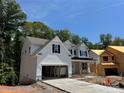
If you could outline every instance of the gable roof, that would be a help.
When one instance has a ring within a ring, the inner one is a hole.
[[[28,37],[30,36],[26,37],[31,43],[32,44],[41,46],[40,47],[40,48],[36,50],[33,54],[34,55],[35,55],[41,51],[46,45],[47,47],[47,43],[48,44],[55,39],[58,39],[62,44],[67,52],[70,54],[70,53],[65,47],[61,41],[58,36],[56,36],[51,40],[43,39],[32,37]]]
[[[67,40],[63,43],[66,44],[66,43],[71,45],[73,47],[77,46],[70,41],[71,40]]]
[[[35,45],[39,45],[40,47],[40,48],[36,50],[33,54],[35,54],[41,50],[43,48],[50,42],[50,40],[37,38],[33,37],[28,37],[30,36],[26,37],[31,43],[31,44]]]
[[[108,46],[109,49],[109,47],[118,51],[122,53],[124,53],[124,46]]]
[[[77,47],[78,47],[82,45],[87,48],[88,48],[86,44],[83,42],[77,45]]]
[[[41,45],[42,46],[49,42],[51,40],[37,38],[33,37],[29,37],[29,36],[25,38],[29,38],[27,39],[32,43],[30,44]]]
[[[92,49],[91,51],[98,55],[100,55],[106,50],[96,50]]]

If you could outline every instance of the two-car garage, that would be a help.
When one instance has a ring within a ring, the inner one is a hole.
[[[42,66],[42,79],[50,79],[59,78],[63,78],[68,77],[68,67],[66,66]]]
[[[60,78],[64,78],[68,77],[68,74],[69,70],[68,72],[69,66],[67,63],[68,62],[63,62],[60,58],[54,55],[55,56],[51,55],[50,55],[48,56],[43,60],[41,65],[42,67],[41,66],[42,70],[42,73],[41,71],[42,75],[42,79],[49,79]]]

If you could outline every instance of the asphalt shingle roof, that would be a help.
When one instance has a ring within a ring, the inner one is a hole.
[[[49,42],[51,40],[37,38],[33,37],[28,37],[30,36],[26,37],[30,40],[31,44],[41,45],[42,46]]]

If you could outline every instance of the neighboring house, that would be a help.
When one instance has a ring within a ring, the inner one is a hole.
[[[95,62],[97,61],[93,60],[93,58],[89,56],[89,51],[90,51],[88,47],[83,43],[82,43],[78,45],[76,45],[72,43],[68,40],[64,42],[65,47],[70,51],[72,59],[72,73],[75,74],[80,74],[78,75],[84,74],[91,73],[91,71],[90,66],[93,64],[97,64]]]
[[[109,46],[109,48],[108,46],[106,50],[109,51],[115,55],[115,59],[117,64],[118,64],[118,70],[119,74],[122,73],[124,73],[124,46]]]
[[[31,37],[26,37],[22,50],[21,57],[20,77],[20,82],[23,82],[27,80],[28,79],[36,81],[36,80],[40,80],[50,78],[68,77],[71,77],[72,75],[72,70],[71,55],[69,51],[66,48],[59,38],[56,36],[54,39],[50,40],[42,39]]]
[[[98,61],[96,62],[97,64],[93,66],[92,64],[93,67],[92,68],[94,67],[94,72],[98,75],[104,76],[107,75],[117,75],[118,73],[118,64],[116,62],[116,56],[112,51],[104,50],[91,50],[90,55],[92,57]]]

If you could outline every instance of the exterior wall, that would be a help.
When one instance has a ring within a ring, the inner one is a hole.
[[[100,64],[98,65],[97,66],[97,74],[101,76],[105,76],[105,69],[108,68],[118,68],[117,65],[113,66],[109,65],[111,66],[107,65],[104,66]]]
[[[89,51],[88,53],[89,50],[85,44],[83,43],[79,45],[75,45],[73,44],[68,40],[64,42],[65,47],[69,50],[73,49],[72,50],[72,57],[86,58],[89,58]],[[80,56],[80,50],[85,51],[87,52],[87,56]],[[76,51],[76,55],[74,55],[74,49]]]
[[[37,60],[36,56],[30,56],[25,59],[21,61],[21,65],[20,74],[20,82],[26,82],[26,78],[28,80],[29,79],[33,81],[36,81],[36,67],[37,61],[35,60]]]
[[[97,65],[100,64],[100,56],[96,55],[93,51],[90,51],[90,55],[89,55],[92,59],[93,57],[94,63],[90,64],[91,73],[99,74],[96,72],[98,72],[97,69]]]
[[[89,58],[89,51],[88,53],[89,50],[86,46],[86,44],[85,46],[83,42],[77,49],[78,53],[77,51],[78,55],[78,57],[81,58]],[[86,51],[87,52],[87,56],[80,56],[80,50]]]
[[[96,66],[97,68],[96,64],[90,64],[90,69],[91,73],[97,73],[97,71],[95,70],[97,70]]]
[[[71,56],[73,57],[77,57],[78,55],[77,54],[77,50],[76,45],[73,44],[68,40],[63,43],[64,45],[64,46],[69,50],[67,51],[72,50],[72,52]],[[76,51],[76,55],[74,55],[74,51]]]
[[[28,39],[27,37],[24,42],[24,43],[21,54],[21,58],[20,71],[20,82],[25,82],[27,78],[27,81],[29,79],[35,81],[36,79],[36,71],[37,57],[36,56],[32,56],[32,52],[33,54],[32,50],[36,49],[36,47],[34,48],[33,44],[32,46],[29,40]],[[30,46],[30,50],[29,48]]]
[[[92,64],[90,65],[91,69],[91,72],[95,72],[96,74],[101,76],[105,76],[105,68],[118,68],[118,66],[116,65],[102,65],[102,63],[111,63],[116,61],[114,60],[112,60],[112,56],[114,56],[114,54],[112,55],[108,54],[106,51],[102,54],[101,55],[97,55],[93,52],[91,50],[90,55],[91,58],[92,56],[94,60],[95,59],[97,64]],[[103,58],[105,56],[109,57],[108,58],[108,61],[104,61]],[[111,52],[111,51],[110,50],[110,52]]]
[[[79,62],[72,62],[72,70],[73,74],[79,74]]]
[[[101,55],[100,54],[100,59],[101,63],[112,63],[113,62],[112,57],[113,56],[105,52]],[[104,61],[103,58],[105,56],[109,57],[108,58],[108,61]]]
[[[118,69],[119,73],[124,73],[124,53],[122,53],[116,50],[109,47],[106,49],[111,52],[115,55],[116,59],[115,63],[116,62],[119,66]]]
[[[21,60],[25,59],[29,54],[30,56],[29,49],[29,48],[31,45],[30,41],[26,38],[24,42],[24,43],[21,53]]]
[[[38,53],[41,53],[43,55],[36,55],[38,56],[37,63],[37,69],[36,78],[41,80],[42,78],[42,65],[43,67],[42,63],[44,59],[45,58],[49,55],[53,55],[59,57],[60,60],[66,64],[67,64],[68,68],[68,76],[71,77],[72,75],[72,68],[71,57],[69,56],[70,54],[68,50],[67,50],[63,44],[59,39],[58,37],[55,38],[47,45]],[[52,44],[59,44],[60,46],[60,54],[56,53],[52,53]]]

